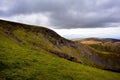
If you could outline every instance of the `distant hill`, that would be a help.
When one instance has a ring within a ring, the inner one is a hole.
[[[62,37],[55,32],[47,28],[39,26],[37,26],[22,24],[8,21],[0,20],[0,80],[82,80],[80,79],[87,80],[116,80],[120,79],[120,73],[110,72],[110,71],[115,71],[120,72],[120,55],[116,53],[104,53],[102,50],[100,53],[100,51],[85,44],[82,44],[78,41],[74,41],[68,40]],[[109,71],[101,70],[102,69],[111,70]],[[92,66],[94,67],[89,67]],[[101,69],[96,69],[99,68]]]
[[[120,54],[120,40],[119,39],[105,38],[101,39],[99,38],[85,38],[87,39],[83,39],[75,40],[83,44],[86,44],[98,50],[108,52]]]
[[[87,38],[82,40],[86,41],[85,40],[87,41],[90,40],[96,41],[107,42],[120,42],[120,40],[119,39],[107,38]]]
[[[110,41],[108,42],[120,42],[120,39],[107,38],[74,38],[69,40],[76,41],[95,41],[106,42]]]

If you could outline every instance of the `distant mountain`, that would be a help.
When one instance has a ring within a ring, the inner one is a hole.
[[[104,38],[103,41],[108,42],[106,41],[116,42],[120,42],[120,39],[116,39],[108,38]]]
[[[82,43],[78,41],[74,41],[68,40],[62,37],[55,32],[47,28],[39,26],[37,26],[22,24],[8,21],[0,20],[0,79],[3,80],[54,80],[77,80],[83,79],[94,80],[98,79],[103,80],[107,80],[120,79],[120,74],[118,73],[101,70],[99,70],[103,69],[120,72],[120,54],[112,52],[112,53],[101,51],[90,46]],[[99,69],[88,67],[90,66],[101,68]],[[110,75],[115,75],[111,77]],[[104,77],[100,77],[103,76],[104,74]]]
[[[108,42],[108,41],[111,42],[120,42],[120,39],[107,38],[76,38],[74,39],[75,38],[69,40],[76,41],[95,41]]]
[[[108,52],[120,54],[120,40],[119,39],[105,38],[102,39],[98,38],[87,38],[85,39],[81,39],[75,40],[83,44],[86,44],[98,50]]]

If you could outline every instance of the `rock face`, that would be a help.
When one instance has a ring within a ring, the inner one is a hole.
[[[71,61],[84,64],[87,65],[99,68],[109,70],[116,71],[120,72],[120,54],[112,53],[107,53],[103,51],[100,51],[87,45],[81,44],[81,43],[68,40],[62,37],[55,32],[49,29],[43,27],[37,26],[28,25],[24,24],[21,24],[13,22],[6,21],[0,20],[0,34],[6,36],[4,37],[8,37],[17,43],[17,44],[25,46],[23,45],[25,45],[32,48],[30,49],[38,50],[42,48],[43,49],[47,51],[48,51],[54,55],[58,56],[59,57],[64,58]]]

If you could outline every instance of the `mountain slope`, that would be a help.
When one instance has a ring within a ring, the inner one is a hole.
[[[80,63],[86,64],[85,63],[85,59],[84,56],[81,55],[85,53],[88,54],[89,50],[89,48],[83,45],[67,40],[63,38],[58,35],[53,31],[43,27],[31,26],[23,24],[16,23],[0,20],[0,79],[3,80],[50,80],[81,80],[79,79],[88,80],[115,80],[113,79],[119,80],[120,78],[120,74],[118,73],[111,72],[98,69],[82,65],[83,64],[77,64]],[[87,61],[86,61],[87,64],[89,62]],[[70,62],[70,61],[74,61],[74,62]],[[74,63],[75,62],[77,62],[79,63],[75,63]],[[61,57],[63,58],[58,58]]]

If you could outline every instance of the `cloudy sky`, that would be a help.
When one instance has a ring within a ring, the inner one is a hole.
[[[81,38],[92,37],[111,38],[120,38],[120,0],[0,0],[0,19],[3,19],[13,21],[30,24],[34,25],[38,25],[45,26],[54,30],[62,36],[68,38]]]

